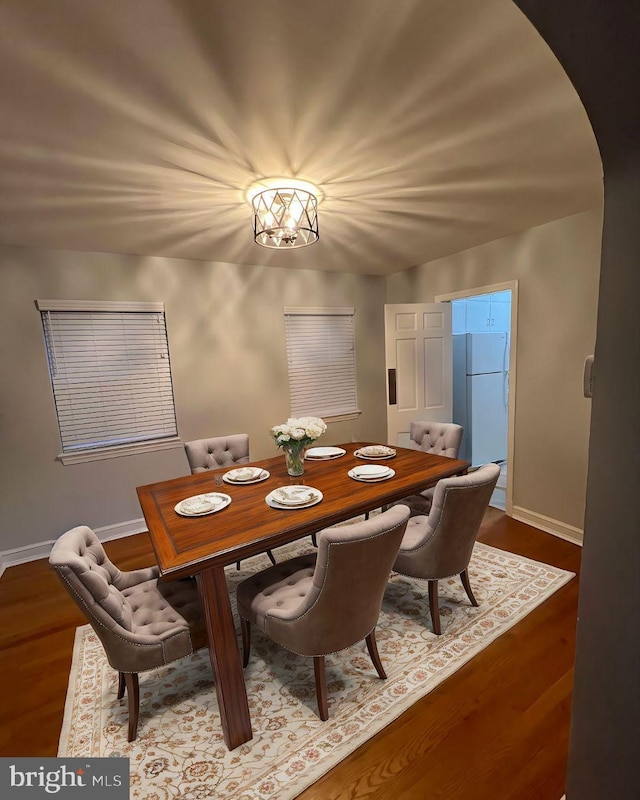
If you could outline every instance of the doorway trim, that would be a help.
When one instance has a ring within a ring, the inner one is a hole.
[[[507,452],[507,477],[505,507],[505,513],[509,516],[513,516],[514,453],[514,432],[517,370],[516,365],[517,339],[518,299],[518,279],[461,290],[456,292],[440,293],[434,297],[435,302],[448,302],[459,299],[464,299],[472,296],[507,290],[511,290],[510,329],[509,346],[509,388],[508,411]]]

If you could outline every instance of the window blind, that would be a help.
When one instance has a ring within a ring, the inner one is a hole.
[[[125,303],[114,304],[119,310],[89,310],[87,303],[80,304],[83,310],[48,307],[45,301],[37,301],[41,313],[53,392],[64,453],[147,441],[176,436],[177,432],[165,315],[161,304],[148,304],[153,310],[142,310],[146,304],[132,303],[130,312]]]
[[[310,416],[331,417],[357,412],[354,318],[353,309],[328,309],[324,310],[306,309],[285,310],[285,320],[291,411],[292,416]]]

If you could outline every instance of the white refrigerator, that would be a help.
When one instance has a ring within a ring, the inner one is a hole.
[[[464,432],[459,458],[470,461],[473,466],[507,460],[508,402],[509,348],[509,333],[476,333],[453,335],[453,421],[463,426]]]

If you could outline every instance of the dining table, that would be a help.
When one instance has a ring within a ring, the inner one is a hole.
[[[259,468],[258,479],[250,482],[230,483],[229,473],[233,465],[137,487],[137,493],[162,579],[167,580],[195,577],[201,602],[208,638],[208,645],[224,740],[231,751],[252,738],[251,721],[236,630],[224,568],[248,558],[309,535],[313,536],[323,529],[381,508],[435,484],[439,479],[466,472],[471,463],[407,448],[394,447],[392,456],[382,459],[364,459],[360,452],[363,448],[375,446],[376,442],[354,442],[319,450],[332,455],[304,461],[304,475],[289,477],[283,455],[252,462],[248,466]],[[294,507],[274,507],[268,503],[273,491],[293,485],[315,489],[321,499],[313,504]],[[175,509],[185,499],[209,493],[221,493],[226,498],[216,511],[187,517]],[[383,480],[355,480],[348,472],[366,463],[388,465],[392,472]]]

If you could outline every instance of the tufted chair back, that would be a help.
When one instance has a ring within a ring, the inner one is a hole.
[[[462,426],[452,423],[446,423],[426,421],[412,421],[410,427],[410,448],[451,458],[457,458],[463,434]],[[433,501],[434,487],[430,487],[417,494],[408,496],[398,502],[409,506],[412,515],[428,515]]]
[[[426,452],[453,458],[457,458],[463,434],[462,426],[452,423],[448,423],[425,421],[412,421],[410,427],[410,448],[419,449]]]
[[[203,472],[211,469],[249,462],[249,437],[246,433],[195,440],[185,443],[185,450],[192,474]]]
[[[500,467],[495,464],[487,464],[468,474],[439,480],[436,485],[429,514],[412,516],[409,522],[392,570],[405,575],[429,581],[430,600],[435,590],[436,605],[431,604],[431,613],[435,632],[440,633],[437,605],[437,580],[459,574],[472,604],[477,605],[469,587],[467,569],[480,526],[500,473]]]
[[[135,737],[138,713],[138,688],[137,673],[158,667],[189,654],[207,642],[195,581],[161,582],[157,566],[122,573],[108,558],[96,534],[86,526],[79,526],[63,534],[54,544],[49,559],[59,578],[100,639],[110,665],[120,673],[119,697],[123,695],[125,682],[129,691],[129,742]]]
[[[380,678],[385,676],[376,651],[374,634],[390,572],[406,527],[409,514],[409,508],[398,505],[368,520],[325,529],[317,535],[318,551],[283,562],[243,581],[237,588],[238,609],[241,619],[246,666],[249,654],[249,624],[254,623],[273,639],[295,653],[314,657],[320,714],[322,719],[327,719],[326,688],[324,681],[324,656],[345,649],[364,638]]]

